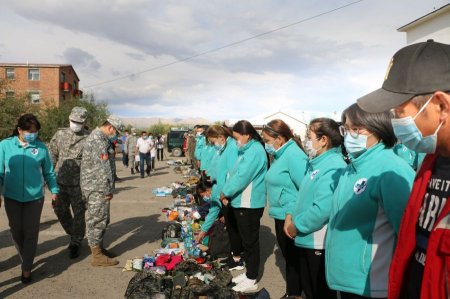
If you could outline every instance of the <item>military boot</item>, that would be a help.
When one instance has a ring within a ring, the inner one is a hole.
[[[91,247],[92,257],[91,265],[94,266],[113,266],[119,264],[119,261],[116,260],[108,257],[102,253],[102,248],[99,246],[93,246],[95,247]]]
[[[110,258],[114,258],[117,257],[117,254],[104,248],[103,247],[102,245],[101,250],[102,254]]]

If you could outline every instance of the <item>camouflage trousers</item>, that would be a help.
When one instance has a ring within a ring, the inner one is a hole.
[[[101,192],[93,192],[86,194],[87,202],[86,224],[87,228],[87,237],[88,243],[90,247],[102,246],[103,241],[103,237],[105,233],[107,227],[110,221],[110,201],[105,199],[105,194]]]
[[[135,154],[133,152],[135,151],[131,151],[130,153],[129,151],[128,158],[128,162],[129,162],[128,164],[131,169],[134,169],[135,165],[134,166],[135,160]]]
[[[86,225],[85,220],[85,199],[83,198],[81,190],[79,186],[67,186],[59,185],[60,191],[57,203],[54,207],[54,211],[65,232],[71,237],[70,245],[79,245],[85,236]]]

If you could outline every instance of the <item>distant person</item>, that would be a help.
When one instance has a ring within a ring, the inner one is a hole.
[[[128,151],[128,160],[131,171],[131,174],[134,174],[136,169],[136,172],[140,172],[138,170],[138,166],[135,165],[135,157],[137,154],[136,147],[138,138],[136,134],[136,130],[135,128],[131,128],[131,135],[128,135],[126,142],[126,144]]]
[[[123,167],[124,165],[127,169],[128,167],[129,160],[128,156],[128,153],[129,149],[127,145],[127,139],[129,135],[129,134],[128,130],[125,130],[123,135],[122,135],[121,139],[122,145],[121,143],[122,151],[122,157]]]
[[[334,192],[332,201],[325,246],[326,262],[326,277],[328,285],[331,289],[338,291],[340,298],[387,298],[389,265],[391,261],[400,226],[400,222],[408,199],[414,177],[414,172],[408,164],[392,152],[392,148],[397,141],[392,128],[390,112],[376,113],[368,113],[359,108],[356,103],[345,109],[342,115],[341,133],[344,138],[344,145],[351,158],[351,162],[345,169]]]
[[[157,152],[157,160],[159,161],[163,161],[164,159],[164,146],[165,140],[163,135],[158,135],[157,140],[156,146]]]
[[[66,233],[70,236],[69,253],[69,257],[73,259],[78,257],[81,243],[85,235],[86,223],[85,224],[86,199],[83,197],[80,186],[80,169],[82,156],[85,143],[89,133],[84,127],[87,117],[87,110],[82,107],[74,107],[69,116],[69,128],[63,128],[58,130],[50,141],[49,147],[53,163],[57,172],[57,180],[60,190],[58,201],[54,208],[55,213]]]
[[[91,249],[92,257],[91,266],[113,266],[119,263],[116,259],[112,258],[116,255],[105,249],[103,245],[103,238],[107,227],[110,221],[110,202],[113,197],[113,193],[115,189],[115,179],[114,152],[111,145],[118,138],[118,134],[125,128],[121,120],[116,116],[111,115],[107,119],[101,126],[94,129],[87,139],[84,147],[81,165],[81,177],[80,182],[83,195],[86,199],[87,203],[87,213],[86,218],[88,243]]]
[[[157,138],[155,137],[152,141],[153,145],[150,150],[151,162],[151,170],[154,171],[155,169],[155,163],[157,152],[156,143],[157,145]]]
[[[196,134],[195,138],[196,140],[194,154],[195,158],[197,162],[196,168],[200,170],[203,150],[204,147],[206,142],[204,133],[205,131],[203,126],[201,125],[197,125],[193,128]]]
[[[392,120],[395,135],[408,149],[421,154],[427,154],[417,174],[402,220],[401,227],[389,275],[389,298],[396,299],[402,298],[415,299],[443,299],[449,297],[450,275],[450,149],[450,45],[430,41],[409,45],[399,50],[394,56],[384,82],[382,88],[359,99],[357,104],[367,112],[393,111],[395,116]]]
[[[141,178],[144,178],[144,171],[145,171],[149,177],[150,176],[151,166],[151,156],[150,151],[153,146],[153,142],[148,136],[146,131],[142,131],[141,133],[141,137],[137,140],[137,143],[136,148],[139,155],[140,165],[139,167],[140,169]],[[146,169],[144,170],[144,164],[146,164]]]
[[[12,136],[0,142],[0,189],[5,200],[5,208],[13,241],[21,259],[21,282],[26,284],[31,282],[31,272],[38,242],[40,219],[44,201],[44,187],[46,183],[52,194],[52,204],[56,203],[58,199],[59,188],[56,180],[56,176],[48,149],[42,141],[37,138],[41,126],[37,118],[32,114],[24,114],[19,119]],[[0,207],[2,201],[0,196]]]
[[[195,157],[196,139],[196,137],[194,131],[190,130],[188,133],[187,155],[189,160],[189,163],[193,166],[191,167],[196,167],[197,163],[197,161]]]
[[[292,239],[285,234],[284,229],[285,225],[291,223],[291,214],[287,213],[293,210],[298,196],[299,187],[304,177],[307,168],[308,160],[300,140],[295,138],[289,126],[282,120],[276,119],[263,126],[262,135],[265,146],[266,152],[273,157],[273,161],[265,177],[269,206],[269,216],[274,219],[276,236],[279,247],[285,260],[286,293],[285,296],[300,297],[303,290],[300,269],[299,250]]]

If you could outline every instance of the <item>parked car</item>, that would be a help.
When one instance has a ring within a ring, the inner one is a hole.
[[[183,148],[184,138],[184,134],[188,132],[188,129],[184,129],[183,128],[179,129],[171,129],[167,135],[167,145],[168,151],[172,153],[172,155],[176,157],[180,157],[184,155]]]

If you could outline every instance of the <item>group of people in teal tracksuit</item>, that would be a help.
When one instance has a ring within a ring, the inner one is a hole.
[[[201,241],[220,214],[224,216],[230,242],[231,252],[226,262],[230,269],[241,269],[245,266],[246,272],[233,278],[234,290],[244,292],[256,290],[259,267],[259,235],[260,219],[268,201],[268,215],[274,219],[277,242],[285,261],[286,293],[283,297],[305,295],[309,298],[386,298],[389,265],[393,254],[400,221],[411,189],[416,169],[420,163],[420,157],[412,153],[407,154],[396,141],[389,112],[367,114],[354,103],[343,112],[341,124],[329,118],[312,119],[308,127],[306,138],[302,143],[283,120],[276,119],[263,126],[261,134],[247,121],[238,121],[231,130],[225,126],[213,125],[205,132],[202,154],[207,153],[199,160],[208,159],[204,170],[213,184],[212,189],[205,197],[210,197],[211,207],[197,239]],[[211,154],[205,150],[206,144],[213,149]]]

